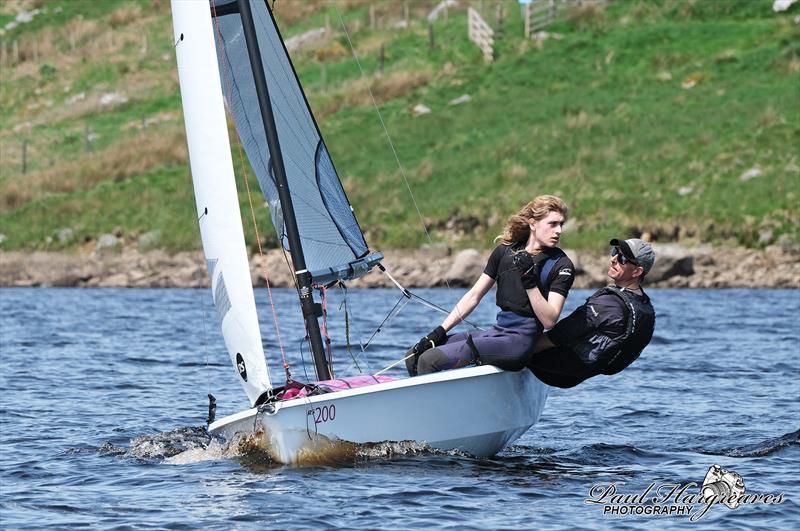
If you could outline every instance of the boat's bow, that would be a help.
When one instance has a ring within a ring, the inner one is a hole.
[[[529,429],[538,419],[545,404],[548,388],[527,370],[513,372],[500,370],[492,366],[478,366],[448,371],[323,394],[275,402],[221,419],[209,427],[211,433],[233,440],[238,434],[256,438],[274,460],[285,463],[302,463],[308,460],[317,461],[319,452],[338,452],[341,446],[389,441],[416,441],[437,449],[462,451],[475,456],[492,456]]]

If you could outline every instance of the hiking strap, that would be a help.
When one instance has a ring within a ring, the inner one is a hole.
[[[480,354],[475,344],[471,334],[467,335],[466,343],[470,349],[472,353],[472,357],[471,362],[477,365],[482,365],[480,358]]]

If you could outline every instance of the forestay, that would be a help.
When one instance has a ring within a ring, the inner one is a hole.
[[[306,266],[315,284],[356,278],[364,274],[382,258],[382,254],[370,252],[309,107],[270,11],[264,0],[250,0],[264,70],[268,79],[270,97]],[[222,84],[238,133],[270,209],[273,223],[284,248],[289,249],[271,158],[259,108],[255,86],[236,0],[211,0],[211,9],[216,18],[215,29]]]

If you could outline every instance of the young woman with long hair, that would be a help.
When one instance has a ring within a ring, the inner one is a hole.
[[[414,375],[461,367],[478,361],[509,370],[519,370],[524,368],[543,329],[552,328],[557,321],[574,279],[574,266],[566,254],[557,247],[568,212],[567,204],[557,196],[543,195],[534,199],[509,218],[502,235],[498,236],[499,244],[493,251],[483,272],[477,281],[456,305],[441,325],[422,338],[409,352],[406,362],[410,375]],[[447,332],[468,316],[497,282],[497,304],[500,308],[496,323],[491,329],[448,336]]]

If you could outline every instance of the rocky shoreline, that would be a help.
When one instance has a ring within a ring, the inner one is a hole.
[[[0,252],[0,287],[38,287],[206,287],[208,283],[205,263],[201,251],[186,252],[170,255],[160,251],[140,252],[134,249],[88,254]],[[658,258],[646,285],[652,287],[720,288],[746,287],[751,288],[800,288],[800,248],[774,245],[763,250],[714,248],[710,246],[686,247],[676,244],[655,245]],[[482,271],[490,252],[468,249],[453,253],[446,246],[426,246],[416,252],[387,252],[384,263],[389,273],[404,287],[470,286]],[[293,285],[286,259],[280,251],[274,250],[262,256],[251,258],[250,267],[254,286],[264,286],[267,275],[271,286],[284,287]],[[608,256],[588,252],[567,250],[576,266],[575,288],[591,288],[605,285]],[[394,283],[385,275],[376,269],[364,277],[348,284],[352,287],[391,287]]]

